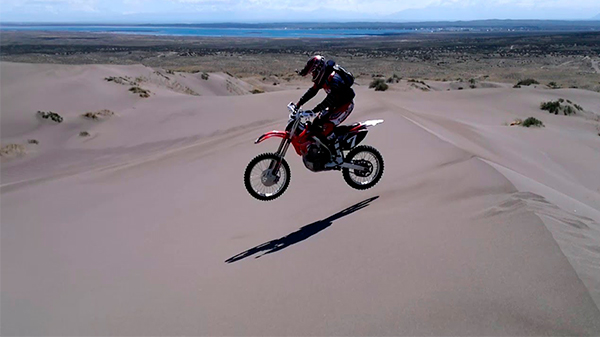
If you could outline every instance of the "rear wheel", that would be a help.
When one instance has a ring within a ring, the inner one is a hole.
[[[384,163],[383,158],[377,149],[370,146],[361,145],[356,147],[350,151],[346,157],[346,162],[361,166],[365,168],[365,170],[360,170],[343,168],[342,172],[344,179],[348,185],[355,189],[364,190],[368,189],[376,185],[382,177],[384,169]]]
[[[254,158],[248,165],[245,171],[244,178],[244,183],[247,190],[251,195],[257,199],[264,201],[274,200],[283,194],[289,185],[291,177],[291,172],[288,164],[284,159],[273,153],[264,153]],[[275,173],[274,169],[280,159],[282,161]]]

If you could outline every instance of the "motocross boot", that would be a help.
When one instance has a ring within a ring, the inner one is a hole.
[[[340,146],[340,144],[337,138],[333,133],[327,139],[331,141],[328,145],[332,155],[329,163],[325,164],[324,168],[333,168],[337,167],[343,163],[343,159],[342,152]],[[328,139],[332,137],[332,140]]]

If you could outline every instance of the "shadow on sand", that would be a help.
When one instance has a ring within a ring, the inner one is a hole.
[[[232,263],[262,252],[263,253],[255,257],[256,258],[262,257],[264,255],[273,253],[286,248],[292,245],[307,239],[332,225],[333,221],[341,218],[368,206],[373,201],[379,198],[379,196],[375,196],[347,208],[327,218],[307,225],[301,228],[297,231],[280,238],[266,242],[255,247],[249,249],[230,258],[225,261],[227,263]]]

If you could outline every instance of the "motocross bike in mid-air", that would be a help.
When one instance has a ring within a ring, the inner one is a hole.
[[[255,145],[275,136],[282,139],[278,149],[275,153],[264,153],[257,156],[249,163],[245,171],[244,178],[245,187],[250,194],[257,199],[264,201],[274,200],[283,194],[289,185],[291,177],[290,167],[284,157],[291,143],[297,154],[302,156],[304,166],[314,172],[341,170],[346,183],[353,188],[361,190],[369,189],[377,184],[383,175],[384,161],[379,151],[370,146],[362,145],[358,146],[365,138],[370,127],[383,123],[383,120],[371,120],[350,125],[342,125],[335,127],[334,132],[340,145],[344,159],[342,163],[332,168],[326,168],[326,164],[331,161],[332,154],[329,148],[317,137],[307,133],[313,115],[297,109],[291,102],[287,107],[290,112],[289,120],[285,131],[272,131],[264,134],[256,140]]]

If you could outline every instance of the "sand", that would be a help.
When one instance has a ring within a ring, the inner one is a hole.
[[[600,178],[599,93],[574,89],[510,88],[504,87],[446,91],[450,86],[436,83],[443,91],[406,90],[407,83],[394,84],[388,92],[376,92],[357,85],[356,107],[348,122],[382,118],[385,123],[372,129],[365,141],[382,152],[387,166],[382,181],[367,192],[348,188],[339,172],[312,174],[292,151],[287,154],[293,177],[288,192],[273,202],[259,202],[244,190],[242,177],[246,164],[259,153],[276,151],[275,140],[256,145],[252,141],[266,131],[283,128],[287,117],[285,106],[305,91],[293,89],[254,95],[248,93],[252,86],[234,78],[237,90],[227,90],[227,74],[210,74],[208,81],[188,74],[167,75],[201,95],[191,95],[158,80],[140,83],[153,94],[145,99],[128,91],[128,87],[103,80],[109,76],[148,76],[158,70],[140,66],[68,66],[1,62],[1,144],[22,144],[29,150],[20,157],[1,157],[1,335],[600,335]],[[538,109],[541,101],[568,98],[586,110],[574,116],[554,116]],[[509,127],[511,120],[533,116],[545,122],[545,128]],[[65,118],[62,124],[36,118],[36,110],[53,111]],[[83,119],[82,113],[104,109],[116,114],[100,120]]]

